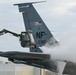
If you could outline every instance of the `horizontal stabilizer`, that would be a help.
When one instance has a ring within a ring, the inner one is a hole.
[[[35,53],[31,52],[33,53],[23,52],[11,51],[9,52],[1,52],[0,55],[2,57],[10,58],[15,59],[21,60],[30,59],[50,59],[50,55],[48,54],[39,53]]]

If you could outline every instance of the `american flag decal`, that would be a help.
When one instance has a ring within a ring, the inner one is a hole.
[[[35,22],[35,26],[40,26],[41,24],[41,22]]]

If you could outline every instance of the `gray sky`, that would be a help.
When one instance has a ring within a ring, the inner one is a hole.
[[[47,46],[45,49],[45,47],[41,48],[45,50],[43,51],[52,54],[54,59],[61,57],[60,59],[64,59],[64,58],[69,60],[71,61],[75,61],[76,63],[76,60],[74,59],[76,56],[76,45],[75,47],[76,43],[76,0],[47,0],[47,2],[39,4],[34,5],[36,9],[42,18],[45,22],[48,27],[52,32],[55,38],[59,41],[60,45],[57,47],[48,49],[48,51],[46,51]],[[39,0],[23,0],[25,1],[19,0],[0,0],[0,30],[1,30],[5,28],[12,31],[19,33],[20,33],[20,32],[25,30],[24,27],[24,25],[22,15],[23,14],[19,13],[18,8],[17,6],[13,6],[13,4],[20,3],[35,1],[41,1]],[[15,37],[9,34],[5,34],[7,35],[0,36],[0,51],[27,51],[27,49],[23,48],[20,46],[18,38]]]

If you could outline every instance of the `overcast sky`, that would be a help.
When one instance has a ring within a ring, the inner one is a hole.
[[[48,51],[46,51],[46,49],[47,48],[43,47],[44,51],[49,53],[49,51],[52,56],[53,54],[54,59],[61,57],[60,59],[65,58],[65,60],[67,59],[71,61],[75,61],[76,63],[76,60],[74,59],[76,56],[76,0],[47,0],[47,2],[42,3],[34,5],[34,6],[42,18],[45,22],[48,27],[56,39],[59,41],[60,45],[57,47],[48,49]],[[0,30],[4,29],[4,28],[15,32],[20,33],[20,32],[25,30],[24,27],[23,18],[21,13],[19,13],[18,8],[17,6],[13,6],[13,4],[20,3],[35,1],[41,1],[39,0],[0,0]],[[7,34],[6,35],[0,36],[0,51],[27,51],[27,49],[23,48],[20,46],[18,38],[15,37],[11,35]]]

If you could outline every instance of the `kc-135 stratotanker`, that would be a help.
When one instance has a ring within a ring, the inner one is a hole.
[[[18,5],[20,13],[21,11],[22,13],[24,22],[25,30],[26,31],[24,31],[19,34],[16,33],[8,30],[6,29],[2,29],[4,30],[0,31],[0,36],[5,34],[8,33],[9,33],[16,37],[19,37],[19,42],[20,40],[21,47],[28,48],[29,48],[30,52],[22,52],[14,51],[4,52],[0,52],[0,56],[3,57],[9,58],[8,59],[8,60],[14,63],[18,64],[22,63],[20,64],[26,64],[28,65],[37,67],[46,69],[52,71],[56,73],[58,73],[57,63],[51,59],[50,55],[48,54],[44,54],[42,50],[39,48],[46,45],[47,43],[51,45],[50,46],[59,44],[58,42],[54,37],[43,21],[35,9],[33,5],[33,4],[38,3],[42,3],[40,2],[31,2],[29,3],[24,3],[16,4],[14,5]],[[68,73],[69,75],[70,71],[66,71],[66,69],[64,73]]]

